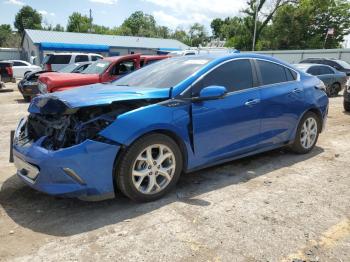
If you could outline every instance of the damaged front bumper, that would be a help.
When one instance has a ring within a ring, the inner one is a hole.
[[[34,142],[24,142],[18,140],[19,132],[16,130],[14,139],[13,150],[14,158],[17,169],[17,175],[29,186],[39,191],[52,195],[66,197],[76,197],[86,200],[100,200],[114,197],[114,191],[113,174],[114,162],[120,149],[120,145],[90,140],[86,140],[80,144],[54,151],[46,149],[41,145],[46,137],[43,137]]]

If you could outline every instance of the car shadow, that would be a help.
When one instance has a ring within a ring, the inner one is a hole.
[[[36,191],[26,186],[14,175],[4,182],[0,190],[0,203],[7,214],[14,222],[21,226],[38,232],[56,236],[69,236],[91,231],[105,226],[122,222],[153,211],[174,202],[182,202],[189,205],[202,206],[210,206],[211,202],[201,199],[200,195],[220,189],[231,185],[245,183],[252,179],[262,176],[274,171],[314,157],[325,151],[319,147],[315,147],[313,151],[305,155],[297,155],[281,149],[238,160],[189,174],[183,175],[175,189],[163,198],[154,202],[141,204],[133,202],[124,197],[119,196],[115,199],[98,202],[86,202],[75,199],[66,199],[50,196]]]
[[[0,88],[0,93],[3,93],[12,92],[15,90],[11,89],[4,87],[6,88]]]
[[[23,99],[15,99],[15,100],[18,104],[22,104],[31,103],[26,101]]]

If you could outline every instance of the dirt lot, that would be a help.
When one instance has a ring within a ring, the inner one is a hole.
[[[9,148],[9,134],[28,107],[22,100],[14,85],[9,84],[7,88],[13,88],[15,92],[0,92],[0,261],[55,261],[59,260],[100,261],[112,260],[125,261],[350,261],[350,115],[343,112],[342,97],[332,98],[327,131],[321,135],[318,145],[312,153],[307,155],[296,155],[280,150],[232,162],[182,177],[176,189],[161,201],[145,204],[136,204],[124,198],[100,202],[84,202],[73,199],[60,199],[39,193],[25,186],[15,175],[15,168],[8,162]]]

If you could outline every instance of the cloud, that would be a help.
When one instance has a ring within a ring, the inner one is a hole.
[[[38,12],[43,16],[55,16],[55,13],[51,12],[49,13],[48,11],[44,10],[39,10]]]
[[[217,1],[209,0],[173,0],[169,1],[159,0],[142,0],[145,2],[149,2],[153,4],[164,8],[171,9],[178,14],[184,14],[194,12],[200,14],[204,14],[208,15],[209,14],[214,17],[217,16],[232,16],[237,14],[245,5],[245,0],[215,0]]]
[[[158,7],[157,10],[152,13],[159,24],[166,25],[171,28],[176,28],[177,26],[186,27],[196,22],[203,24],[209,29],[210,22],[215,18],[224,18],[230,16],[238,15],[240,11],[246,6],[246,0],[193,0],[141,0],[142,1],[152,4]]]
[[[104,4],[112,5],[117,3],[119,1],[117,0],[88,0],[93,3]]]
[[[17,0],[8,0],[3,3],[10,4],[21,6],[25,5],[25,3],[21,1]]]
[[[184,17],[177,17],[173,15],[164,12],[164,11],[160,10],[159,11],[155,11],[152,13],[155,18],[159,24],[164,25],[165,25],[171,28],[175,28],[179,26],[181,27],[186,26],[192,24],[196,22],[201,23],[209,22],[211,19],[205,15],[197,13],[193,13],[188,15]]]

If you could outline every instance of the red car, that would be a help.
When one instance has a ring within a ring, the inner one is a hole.
[[[131,72],[149,64],[164,59],[169,58],[169,56],[163,55],[153,56],[147,55],[134,54],[122,56],[112,57],[105,58],[97,61],[92,64],[81,73],[57,73],[53,72],[42,74],[38,80],[38,87],[41,93],[48,93],[60,91],[91,84],[98,83],[109,82],[114,80]]]

